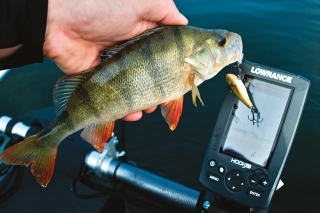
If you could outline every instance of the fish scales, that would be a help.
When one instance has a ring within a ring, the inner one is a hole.
[[[192,88],[182,79],[186,79],[188,74],[184,69],[184,59],[187,55],[195,41],[188,39],[188,34],[185,35],[186,38],[180,37],[185,42],[180,42],[183,46],[177,46],[175,36],[170,33],[167,37],[164,32],[165,42],[159,43],[156,39],[153,45],[151,45],[151,40],[143,43],[149,43],[149,45],[143,45],[142,48],[134,48],[134,44],[121,53],[117,60],[111,60],[103,66],[100,70],[96,68],[87,74],[83,82],[74,93],[75,95],[71,96],[67,106],[58,123],[63,123],[59,129],[61,132],[61,137],[64,137],[74,130],[78,130],[93,123],[102,121],[107,122],[123,117],[131,111],[141,110],[178,97],[186,90]],[[183,58],[179,58],[181,49],[185,53]],[[169,58],[169,63],[163,63],[163,58]],[[146,104],[140,99],[152,99]],[[151,50],[153,57],[145,57]],[[73,117],[68,117],[70,111],[73,111]],[[55,140],[48,140],[49,143],[56,144]],[[164,93],[159,92],[161,87]],[[170,51],[163,51],[164,48]],[[149,73],[153,73],[151,78]],[[130,78],[130,81],[125,80]]]
[[[90,106],[98,107],[102,106],[100,114],[104,116],[101,120],[114,120],[114,117],[109,118],[110,115],[116,115],[122,117],[133,110],[141,110],[178,97],[186,90],[192,88],[186,82],[187,74],[184,69],[184,59],[189,51],[185,51],[188,42],[181,43],[185,46],[177,47],[175,36],[170,33],[166,38],[165,42],[158,43],[157,40],[152,44],[152,40],[146,41],[142,48],[133,50],[126,54],[127,58],[123,59],[125,65],[120,66],[122,70],[114,77],[105,81],[103,77],[92,76],[92,82],[99,82],[99,85],[94,89],[91,85],[89,90],[92,98],[87,101],[91,102]],[[117,60],[107,66],[99,72],[99,76],[111,72],[119,72],[119,60]],[[143,103],[142,99],[153,99],[147,103]],[[170,62],[163,63],[163,58],[169,58]],[[181,49],[185,52],[183,56],[179,58]],[[114,100],[115,96],[120,99]],[[192,46],[194,42],[188,45]],[[129,83],[126,79],[130,79]],[[190,52],[191,47],[188,48]],[[163,51],[165,49],[170,51]],[[111,99],[109,103],[108,99]]]
[[[133,112],[141,110],[164,103],[161,107],[161,111],[171,130],[176,128],[182,111],[183,101],[183,95],[191,89],[193,102],[196,103],[196,96],[201,100],[197,86],[215,75],[225,66],[231,63],[242,60],[242,41],[239,35],[222,30],[208,30],[186,26],[174,26],[170,27],[162,27],[148,31],[125,43],[111,48],[107,53],[108,59],[99,65],[86,71],[59,79],[53,93],[58,117],[44,130],[5,150],[0,156],[1,160],[7,164],[31,165],[31,170],[40,184],[44,187],[48,184],[52,176],[57,148],[61,141],[70,134],[83,128],[81,135],[84,139],[92,144],[98,151],[102,151],[106,140],[110,137],[113,130],[115,120]]]

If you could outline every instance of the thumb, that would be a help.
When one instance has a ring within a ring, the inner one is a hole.
[[[186,17],[179,12],[177,13],[170,13],[166,16],[165,17],[165,18],[160,21],[161,24],[166,25],[187,25],[188,23],[188,21]]]
[[[143,3],[145,3],[145,7],[143,9],[142,15],[144,19],[150,21],[157,22],[164,25],[187,25],[188,21],[186,17],[180,13],[173,1],[174,0],[148,0]]]

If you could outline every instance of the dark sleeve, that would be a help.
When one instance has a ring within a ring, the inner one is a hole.
[[[47,16],[48,0],[0,0],[0,49],[12,47],[21,44],[24,46],[11,56],[0,60],[0,70],[17,67],[33,63],[42,62],[43,60],[43,46],[46,27]]]

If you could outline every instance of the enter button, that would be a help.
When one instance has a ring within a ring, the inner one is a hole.
[[[247,190],[247,196],[254,198],[261,199],[263,197],[264,193],[264,192],[254,189],[250,188]]]

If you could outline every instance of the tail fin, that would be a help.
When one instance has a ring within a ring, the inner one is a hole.
[[[22,165],[27,166],[31,165],[30,169],[33,174],[36,178],[39,183],[45,188],[49,182],[51,178],[53,173],[56,155],[57,151],[57,147],[44,147],[39,138],[39,133],[28,138],[23,141],[8,148],[2,153],[0,154],[0,158],[3,163],[13,165]]]

